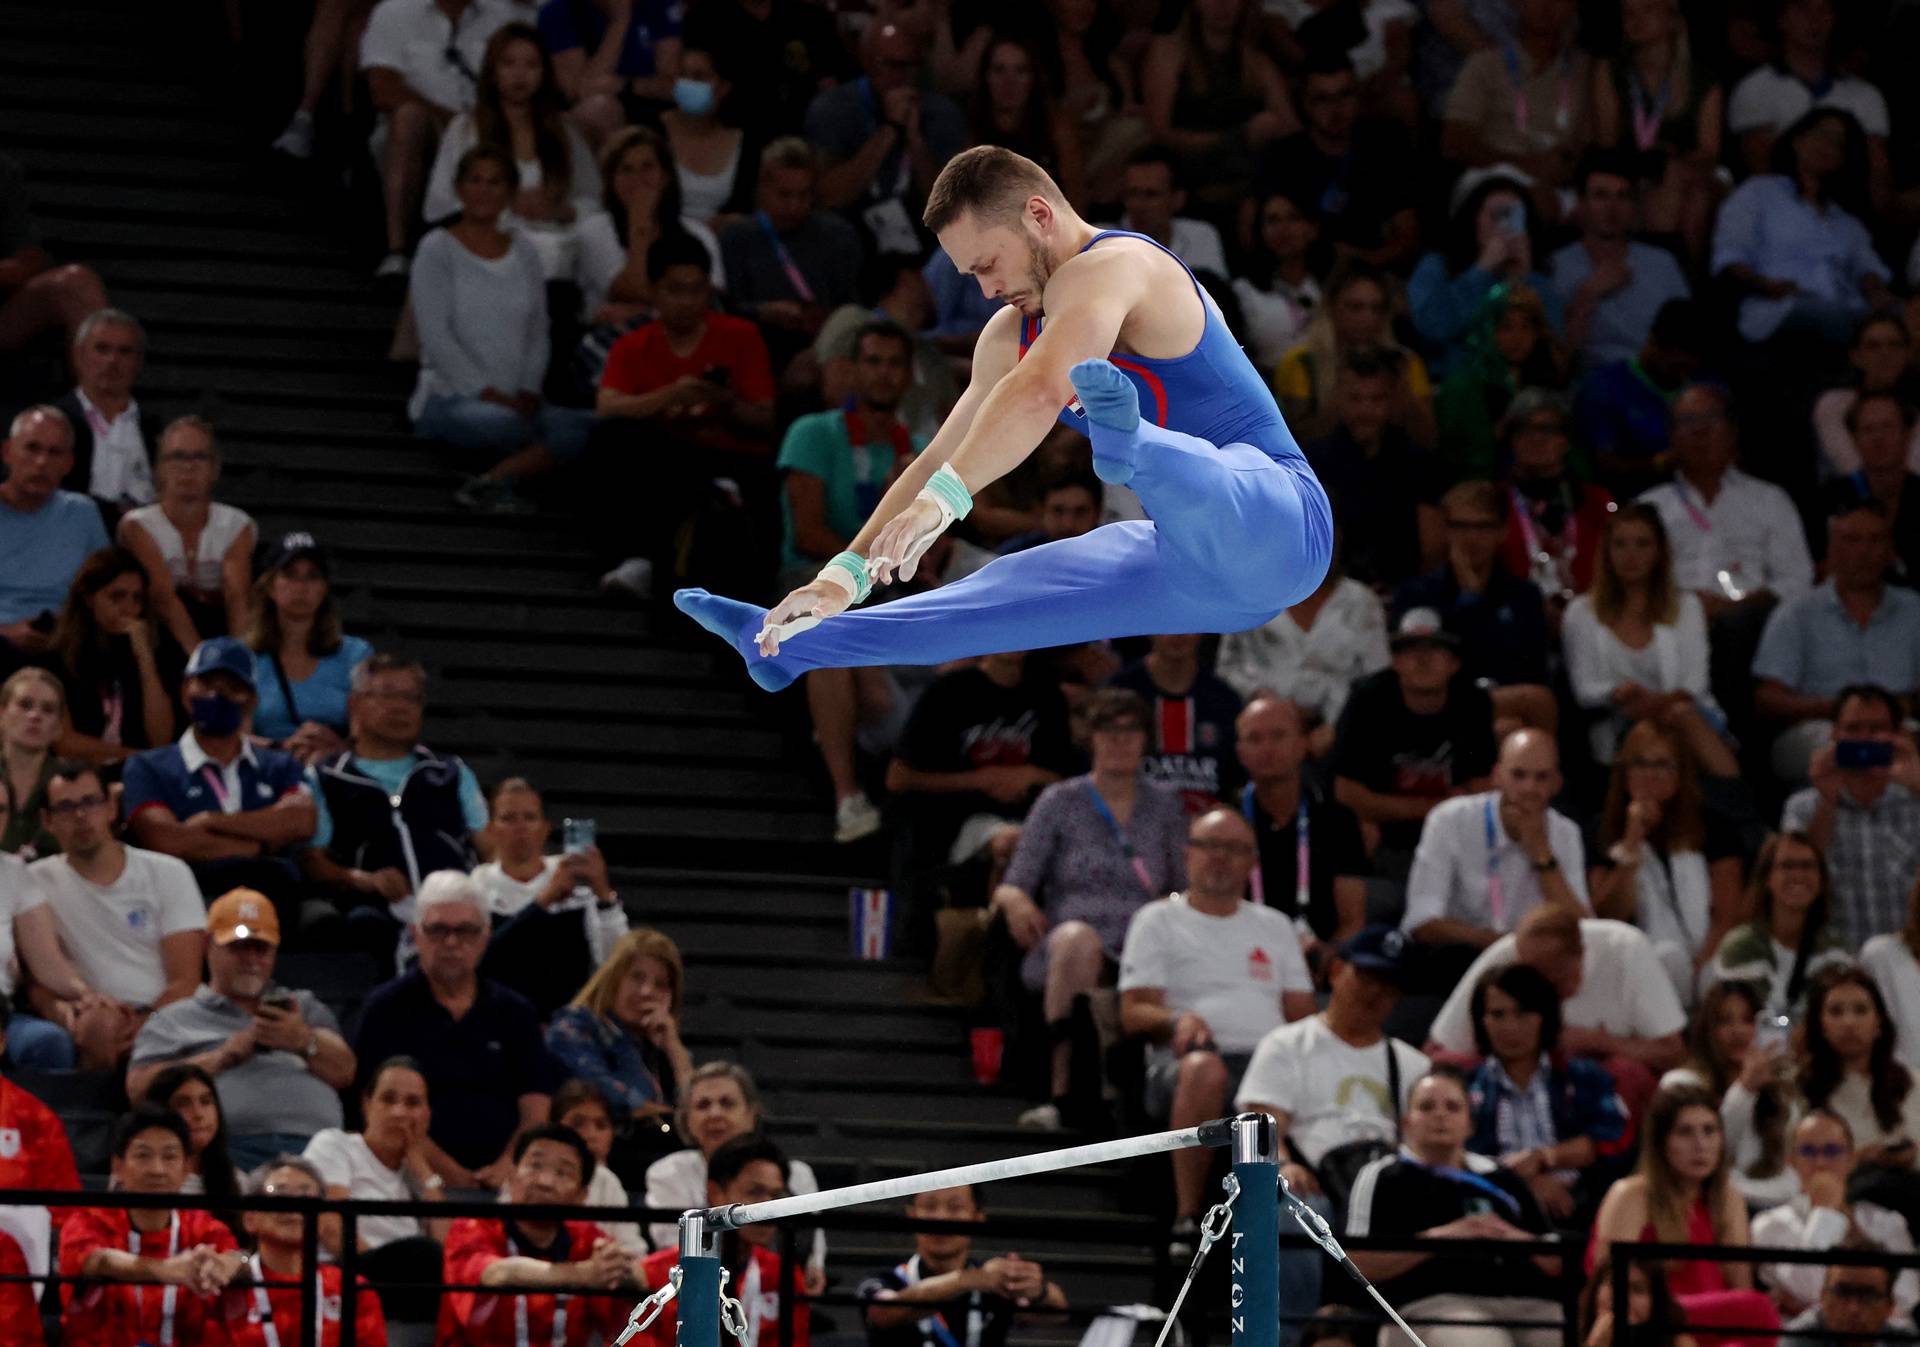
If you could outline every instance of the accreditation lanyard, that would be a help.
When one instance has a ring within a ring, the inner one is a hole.
[[[939,1347],[963,1347],[942,1312],[937,1311],[918,1321],[918,1328]],[[964,1347],[980,1347],[986,1320],[979,1291],[968,1296],[967,1334]],[[895,1272],[905,1287],[916,1286],[921,1280],[919,1269],[919,1258],[917,1254],[896,1268]]]
[[[1503,53],[1505,64],[1514,89],[1513,102],[1513,118],[1517,132],[1523,136],[1528,134],[1531,117],[1519,55],[1515,46],[1508,44]],[[1563,57],[1560,63],[1554,119],[1554,129],[1563,134],[1571,123],[1573,84],[1570,68],[1570,57]]]
[[[1310,901],[1310,844],[1308,798],[1303,785],[1296,814],[1296,872],[1294,917],[1305,919]],[[1241,801],[1243,815],[1258,837],[1259,827],[1256,817],[1254,784],[1249,782],[1243,787]],[[1250,877],[1250,898],[1256,904],[1266,906],[1263,871],[1258,859],[1258,849],[1256,844],[1256,861]]]
[[[1484,801],[1484,824],[1487,852],[1486,871],[1488,895],[1493,927],[1496,931],[1502,928],[1505,912],[1504,885],[1498,870],[1499,836],[1496,825],[1494,795],[1488,795]]]
[[[564,1347],[566,1339],[568,1297],[564,1295],[554,1295],[555,1304],[550,1335],[551,1347]],[[524,1293],[515,1296],[515,1347],[530,1347],[528,1298]],[[269,1342],[266,1347],[278,1347],[275,1343]]]
[[[169,1347],[173,1345],[178,1286],[169,1283],[165,1288],[161,1298],[161,1319],[156,1347]],[[170,1215],[167,1250],[163,1258],[170,1259],[178,1252],[180,1221],[178,1212],[174,1211]],[[141,1256],[141,1238],[139,1230],[130,1226],[127,1239],[129,1252],[137,1257]],[[134,1288],[138,1315],[144,1327],[144,1299],[147,1287],[137,1284]]]
[[[1564,524],[1558,544],[1559,556],[1555,556],[1546,549],[1544,539],[1534,522],[1535,505],[1516,488],[1509,488],[1514,511],[1522,532],[1524,546],[1530,561],[1541,561],[1565,570],[1561,577],[1563,584],[1570,580],[1573,559],[1577,553],[1579,532],[1577,512],[1570,506],[1566,508]]]
[[[775,229],[767,212],[759,211],[756,218],[789,282],[800,302],[815,303],[815,294],[786,246]]]
[[[1134,873],[1150,898],[1156,896],[1156,889],[1145,861],[1136,852],[1130,840],[1096,786],[1089,782],[1086,788],[1093,807],[1112,833]]]
[[[1629,87],[1635,142],[1642,151],[1651,150],[1657,141],[1670,95],[1670,79],[1663,82],[1657,98],[1649,98],[1644,90],[1638,72],[1630,76]]]
[[[281,1347],[281,1340],[274,1318],[274,1314],[265,1281],[265,1275],[260,1257],[256,1252],[249,1260],[254,1281],[254,1301],[259,1320],[264,1347]],[[320,1314],[325,1303],[324,1287],[318,1270],[314,1275],[316,1312]]]
[[[1697,530],[1709,534],[1713,531],[1713,523],[1700,504],[1696,504],[1683,480],[1676,475],[1674,485],[1677,498]]]

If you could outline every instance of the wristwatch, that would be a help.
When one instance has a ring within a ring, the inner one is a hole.
[[[618,891],[610,888],[605,899],[596,898],[596,905],[599,910],[610,910],[618,906],[620,902]]]
[[[429,1175],[422,1185],[423,1189],[430,1191],[442,1191],[445,1187],[445,1180],[438,1173]]]
[[[310,1031],[309,1039],[304,1050],[304,1055],[310,1062],[317,1057],[320,1049],[320,1042],[316,1031]]]

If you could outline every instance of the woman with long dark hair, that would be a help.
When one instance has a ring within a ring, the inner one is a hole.
[[[1530,965],[1514,964],[1489,973],[1474,987],[1470,1010],[1481,1063],[1469,1080],[1473,1127],[1466,1147],[1477,1154],[1497,1156],[1504,1167],[1526,1182],[1541,1207],[1558,1222],[1570,1222],[1599,1199],[1594,1175],[1603,1187],[1609,1165],[1601,1164],[1630,1142],[1629,1121],[1611,1074],[1593,1060],[1565,1055],[1560,1049],[1561,997],[1551,982]]]
[[[1688,1062],[1663,1076],[1661,1085],[1688,1084],[1699,1086],[1718,1099],[1731,1165],[1730,1178],[1753,1210],[1786,1201],[1798,1187],[1786,1164],[1787,1137],[1797,1099],[1787,1041],[1774,1016],[1768,1016],[1768,1033],[1759,1034],[1763,994],[1743,982],[1720,982],[1706,988],[1688,1031]]]
[[[1845,1122],[1855,1143],[1856,1167],[1848,1185],[1848,1197],[1872,1202],[1904,1215],[1910,1228],[1920,1224],[1920,1175],[1914,1168],[1920,1153],[1920,1094],[1914,1075],[1895,1058],[1896,1029],[1878,986],[1866,970],[1850,964],[1828,970],[1816,980],[1808,1001],[1799,1085],[1806,1109],[1827,1109]]]
[[[1018,152],[1043,167],[1059,185],[1070,203],[1085,201],[1080,144],[1068,115],[1057,106],[1043,70],[1037,46],[1024,36],[997,33],[987,45],[969,103],[970,136],[973,144],[992,144]]]
[[[453,118],[441,138],[426,191],[422,215],[429,221],[442,221],[463,209],[456,186],[457,168],[468,149],[487,143],[508,151],[518,175],[500,227],[525,234],[539,256],[547,279],[564,279],[572,269],[575,232],[581,220],[597,211],[601,177],[586,139],[565,116],[565,99],[537,29],[527,23],[508,23],[490,39],[478,75],[474,108]]]
[[[256,656],[259,699],[253,714],[253,733],[310,763],[339,754],[346,747],[347,705],[352,668],[374,652],[368,641],[344,633],[338,604],[331,588],[329,556],[311,534],[289,532],[274,544],[253,587],[253,619],[244,639]]]
[[[1563,316],[1557,290],[1542,269],[1545,259],[1538,219],[1526,184],[1495,169],[1477,177],[1468,174],[1456,188],[1442,247],[1423,255],[1406,283],[1412,322],[1438,376],[1448,373],[1488,292],[1498,285],[1524,284],[1542,299],[1550,327],[1557,333],[1563,331]]]
[[[145,1096],[146,1104],[178,1114],[189,1132],[188,1175],[180,1191],[220,1199],[236,1199],[241,1196],[244,1178],[229,1159],[225,1119],[213,1078],[203,1068],[184,1062],[164,1068],[150,1081]],[[220,1213],[230,1226],[236,1224],[231,1213]]]
[[[120,762],[139,751],[164,746],[174,737],[173,705],[157,662],[155,634],[148,610],[148,573],[138,557],[124,548],[107,548],[90,556],[75,574],[54,632],[51,653],[66,694],[66,719],[56,746],[57,754],[104,765]]]
[[[1589,1267],[1607,1259],[1615,1242],[1745,1246],[1751,1243],[1747,1208],[1729,1178],[1729,1155],[1716,1102],[1704,1089],[1689,1085],[1661,1086],[1647,1108],[1638,1169],[1612,1186],[1601,1203],[1589,1251]],[[1702,1260],[1672,1262],[1665,1270],[1690,1325],[1699,1328],[1715,1324],[1778,1329],[1778,1313],[1768,1296],[1756,1290],[1751,1264]]]
[[[1260,367],[1274,367],[1301,336],[1321,299],[1321,283],[1313,268],[1320,227],[1312,205],[1291,190],[1274,190],[1256,202],[1255,235],[1249,257],[1231,284],[1240,304],[1250,353]]]
[[[674,82],[674,106],[662,113],[660,120],[680,190],[684,214],[711,228],[728,219],[751,215],[759,149],[745,131],[722,117],[731,86],[723,53],[688,43],[681,50],[679,75]]]
[[[1867,151],[1863,133],[1852,115],[1832,107],[1815,107],[1786,130],[1772,149],[1772,172],[1751,177],[1722,202],[1713,237],[1713,272],[1741,295],[1738,330],[1747,342],[1761,342],[1777,336],[1803,336],[1836,350],[1844,348],[1860,320],[1870,311],[1892,311],[1898,303],[1887,285],[1891,272],[1875,251],[1871,234],[1861,218],[1866,208]]]
[[[1614,762],[1599,833],[1601,849],[1593,855],[1588,884],[1595,915],[1634,923],[1647,934],[1683,1001],[1691,1003],[1701,967],[1711,958],[1742,910],[1742,859],[1737,839],[1710,831],[1694,759],[1680,735],[1667,726],[1648,719],[1634,724],[1621,742]]]
[[[649,127],[629,127],[610,139],[603,156],[603,210],[581,226],[579,256],[575,277],[581,291],[583,317],[593,327],[584,344],[598,348],[601,361],[616,335],[652,319],[654,311],[647,259],[653,244],[669,234],[686,234],[699,241],[712,261],[710,276],[716,289],[725,287],[718,242],[707,224],[684,213],[681,180],[669,142]]]
[[[1684,1331],[1685,1315],[1671,1289],[1664,1267],[1648,1260],[1635,1260],[1629,1269],[1628,1336],[1629,1347],[1696,1347],[1695,1339]],[[1597,1261],[1581,1294],[1578,1311],[1581,1340],[1585,1347],[1613,1347],[1612,1266],[1610,1258]]]
[[[1726,981],[1746,982],[1760,995],[1765,1016],[1795,1015],[1806,1002],[1808,991],[1823,972],[1851,963],[1850,955],[1831,927],[1833,900],[1830,876],[1822,849],[1805,833],[1791,831],[1771,836],[1756,857],[1745,900],[1753,919],[1729,932],[1702,975],[1707,983]]]

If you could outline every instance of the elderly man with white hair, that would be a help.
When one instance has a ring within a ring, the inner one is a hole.
[[[411,936],[419,954],[415,967],[369,994],[354,1045],[363,1074],[396,1055],[414,1058],[433,1087],[433,1115],[427,1138],[428,1161],[445,1184],[457,1188],[500,1187],[511,1173],[513,1144],[521,1131],[545,1122],[558,1071],[542,1044],[537,1010],[521,995],[478,974],[491,925],[487,905],[469,875],[443,869],[426,876],[416,894]]]
[[[157,498],[153,464],[161,429],[159,421],[141,409],[132,391],[143,370],[147,344],[144,328],[132,314],[115,308],[102,308],[87,316],[76,333],[70,350],[77,385],[54,404],[68,417],[74,428],[74,464],[63,484],[66,489],[91,496],[114,512],[149,504]]]
[[[0,676],[47,648],[55,617],[63,606],[72,577],[89,555],[109,544],[99,509],[87,496],[60,489],[73,464],[74,428],[64,413],[49,404],[28,408],[16,415],[0,448],[0,463],[7,469],[0,487]]]

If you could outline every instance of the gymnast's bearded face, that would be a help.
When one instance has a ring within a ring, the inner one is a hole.
[[[1027,317],[1042,315],[1044,290],[1056,267],[1048,249],[1056,220],[1043,198],[1032,198],[1021,215],[983,218],[978,212],[966,211],[938,236],[943,248],[959,270],[974,277],[988,299],[1004,299]]]

